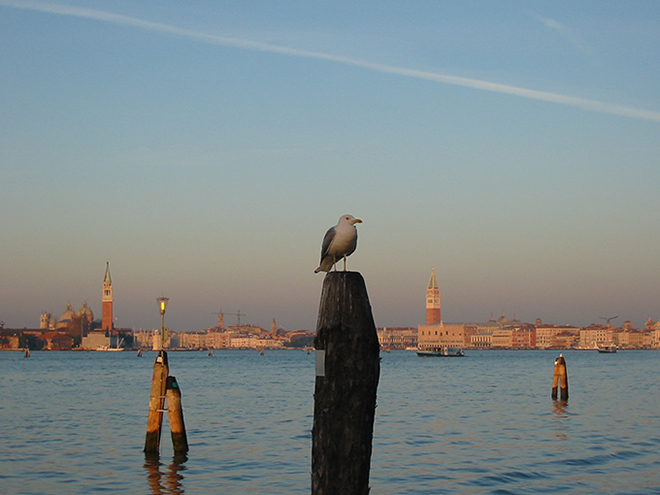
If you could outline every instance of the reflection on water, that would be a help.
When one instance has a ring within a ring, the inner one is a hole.
[[[553,399],[553,411],[554,415],[558,418],[568,418],[569,416],[567,412],[568,400],[561,400]],[[562,422],[557,424],[560,431],[554,434],[554,437],[559,440],[566,441],[570,438],[566,433],[568,427],[566,422]]]
[[[167,468],[163,468],[164,464],[161,461],[159,454],[145,454],[144,468],[147,473],[147,481],[152,495],[182,495],[185,493],[182,482],[184,478],[182,471],[186,470],[185,463],[188,459],[185,454],[175,455],[172,461]]]
[[[554,414],[559,417],[568,417],[566,410],[568,406],[568,401],[566,400],[553,400],[554,408]]]

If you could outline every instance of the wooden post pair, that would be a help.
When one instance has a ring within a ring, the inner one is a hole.
[[[161,350],[158,355],[154,364],[147,429],[144,451],[146,453],[158,453],[161,437],[163,418],[163,412],[168,411],[173,447],[175,454],[183,454],[189,451],[183,415],[180,389],[175,377],[169,375],[167,352]],[[168,408],[164,408],[166,399]]]
[[[558,388],[559,388],[561,400],[568,400],[568,383],[566,363],[562,353],[555,361],[554,366],[554,373],[552,391],[552,399],[557,399],[558,395]]]

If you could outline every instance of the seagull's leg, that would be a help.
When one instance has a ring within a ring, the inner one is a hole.
[[[344,266],[344,272],[348,271],[347,270],[346,264],[347,258],[347,256],[345,255],[343,256]]]

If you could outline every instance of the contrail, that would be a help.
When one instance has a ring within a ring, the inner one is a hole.
[[[586,55],[589,56],[593,55],[593,50],[566,26],[550,18],[544,17],[530,10],[529,15],[541,23],[548,28],[549,28],[560,34],[565,40],[569,41],[572,45],[576,47]]]
[[[638,119],[660,122],[660,112],[570,96],[491,82],[483,80],[461,77],[370,62],[352,58],[235,38],[203,33],[165,24],[143,20],[138,18],[91,9],[30,1],[0,0],[0,5],[15,8],[89,19],[116,24],[129,26],[182,37],[207,43],[265,52],[269,52],[292,56],[322,60],[354,66],[387,74],[391,74],[498,93],[508,94],[530,99],[561,104],[596,112]]]

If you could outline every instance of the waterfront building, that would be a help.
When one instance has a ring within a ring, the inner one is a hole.
[[[503,326],[502,323],[498,323],[494,318],[492,314],[490,318],[487,322],[481,323],[475,323],[478,329],[478,333],[483,334],[491,334]]]
[[[255,325],[243,324],[238,325],[233,325],[227,328],[227,332],[250,334],[257,335],[261,335],[267,332],[262,327]]]
[[[574,328],[572,329],[565,329],[555,335],[552,343],[551,347],[556,348],[564,349],[575,348],[579,347],[579,329]]]
[[[181,348],[192,349],[201,349],[209,347],[207,340],[208,333],[204,331],[198,332],[179,332],[179,345]]]
[[[230,343],[230,348],[241,349],[279,349],[283,348],[283,340],[279,339],[274,339],[269,336],[263,337],[252,334],[247,335],[243,334],[231,338]]]
[[[619,347],[631,349],[640,348],[644,347],[644,341],[645,331],[625,327],[620,329],[615,330],[613,334],[613,340]]]
[[[45,330],[55,330],[57,322],[51,312],[42,312],[40,316],[40,329]]]
[[[569,325],[561,325],[541,324],[536,326],[536,346],[542,349],[553,347],[576,347],[580,336],[580,328]]]
[[[579,347],[585,349],[592,349],[613,343],[613,328],[603,325],[593,324],[579,330]]]
[[[106,349],[110,347],[111,343],[111,339],[106,333],[105,331],[90,331],[87,335],[83,337],[81,343],[81,348],[89,350]]]
[[[171,342],[172,336],[169,331],[166,334],[166,338],[162,342],[161,335],[161,329],[154,331],[152,338],[152,350],[157,351],[163,350],[171,347],[172,340]]]
[[[53,350],[71,350],[73,343],[73,338],[63,333],[59,332],[48,332],[43,334],[39,339],[45,341],[44,349]]]
[[[470,339],[470,346],[477,348],[492,348],[492,337],[494,332],[484,332],[478,331],[478,333],[473,334]]]
[[[147,349],[152,347],[154,335],[157,331],[155,330],[146,330],[140,329],[140,330],[133,332],[134,341],[134,345],[139,348],[143,348]]]
[[[511,346],[514,348],[536,348],[536,329],[533,325],[529,324],[523,324],[513,328],[512,334],[511,338],[512,338]]]
[[[650,349],[654,347],[655,332],[654,328],[649,330],[644,330],[643,333],[643,343],[642,347],[646,349]]]
[[[206,338],[206,343],[209,348],[218,349],[223,349],[229,347],[229,336],[226,332],[214,331],[208,331]]]
[[[418,329],[413,327],[394,328],[390,327],[384,327],[380,328],[377,328],[377,333],[380,344],[382,348],[395,349],[405,349],[409,347],[417,347],[418,343]]]
[[[418,348],[425,348],[446,346],[465,347],[470,346],[472,336],[478,333],[477,325],[470,323],[442,323],[434,325],[419,325],[418,330]]]
[[[426,300],[426,324],[430,325],[441,324],[441,296],[435,273],[435,269],[433,268],[427,289]]]
[[[512,347],[512,342],[513,328],[508,327],[506,328],[501,328],[497,330],[492,334],[491,341],[491,346],[494,348],[508,348]]]

